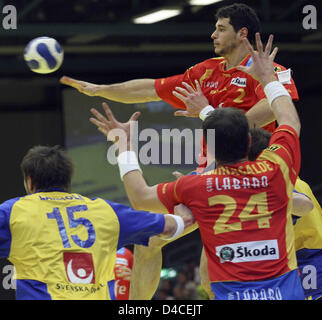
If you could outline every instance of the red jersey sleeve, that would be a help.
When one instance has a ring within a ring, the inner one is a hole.
[[[160,98],[171,105],[175,108],[181,109],[185,109],[185,106],[183,102],[176,97],[174,96],[172,92],[174,91],[176,86],[181,86],[183,81],[187,81],[185,74],[182,74],[160,79],[156,79],[155,84],[155,88],[157,93]]]
[[[182,181],[189,177],[190,176],[185,176],[173,182],[163,183],[162,183],[158,185],[157,190],[158,196],[160,200],[167,209],[169,213],[173,214],[174,212],[174,207],[180,203],[184,203],[183,202],[181,198],[177,193],[177,191],[178,185],[182,183]]]
[[[298,101],[299,99],[298,92],[295,84],[293,78],[290,78],[290,83],[283,84],[285,88],[286,88],[293,100]],[[255,92],[259,100],[260,100],[267,97],[266,96],[264,90],[264,89],[260,83],[258,82],[256,87],[255,88]],[[275,63],[274,65],[275,67],[275,75],[278,80],[278,72],[284,71],[287,70],[286,68],[280,65]]]
[[[289,169],[290,180],[294,185],[300,170],[301,159],[300,146],[299,139],[296,132],[292,127],[285,125],[280,125],[274,132],[270,140],[269,147],[262,152],[258,159],[259,160],[266,159],[275,162],[280,162],[271,154],[277,155],[284,160]]]
[[[185,104],[181,100],[174,96],[172,92],[174,91],[176,86],[182,87],[182,82],[185,82],[189,84],[193,87],[196,87],[192,79],[200,78],[200,69],[198,64],[186,70],[185,73],[164,78],[156,79],[155,82],[155,88],[158,95],[161,99],[165,101],[171,105],[175,108],[180,109],[186,109]]]

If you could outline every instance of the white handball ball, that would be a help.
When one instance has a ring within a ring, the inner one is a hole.
[[[24,58],[28,66],[32,71],[37,73],[46,74],[51,73],[59,69],[62,64],[64,56],[63,50],[59,43],[55,39],[48,37],[39,37],[30,41],[27,45],[24,51]]]

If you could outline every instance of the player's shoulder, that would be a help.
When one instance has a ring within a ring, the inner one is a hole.
[[[122,212],[128,208],[127,206],[110,200],[98,197],[93,197],[95,198],[85,198],[87,202],[89,205],[93,205],[95,207],[104,207],[112,211],[117,214],[117,213],[121,211]]]
[[[303,180],[299,177],[297,177],[295,185],[295,190],[305,193],[304,191],[311,191],[311,189],[308,183]]]
[[[0,211],[4,213],[10,213],[14,205],[20,200],[25,197],[16,197],[11,199],[10,199],[0,204]]]
[[[274,72],[276,73],[278,72],[287,70],[288,69],[284,66],[276,62],[274,62]]]
[[[212,57],[214,58],[210,58],[203,61],[194,65],[192,68],[199,67],[211,68],[212,69],[219,65],[225,61],[225,58],[223,57]]]
[[[182,177],[181,177],[177,180],[177,184],[187,189],[190,188],[194,188],[195,184],[201,183],[199,182],[204,179],[204,175],[202,174],[189,174]]]
[[[204,61],[203,60],[203,64],[211,66],[216,66],[221,64],[227,60],[223,57],[214,57],[209,59],[208,59]]]
[[[84,197],[82,197],[86,200],[85,201],[92,203],[100,203],[105,204],[111,206],[113,206],[114,202],[103,198],[97,197],[90,198]]]

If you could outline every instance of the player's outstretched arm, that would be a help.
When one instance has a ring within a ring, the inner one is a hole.
[[[136,112],[132,115],[128,122],[124,123],[117,121],[108,105],[105,103],[102,103],[106,116],[104,116],[97,110],[93,107],[91,111],[95,117],[89,119],[98,129],[100,131],[116,144],[119,152],[118,161],[122,181],[123,180],[126,192],[132,207],[137,210],[141,210],[162,213],[168,213],[168,211],[159,199],[157,192],[157,185],[153,186],[148,186],[142,174],[135,152],[131,150],[131,126],[134,120],[135,122],[140,114],[140,113]]]
[[[157,94],[154,85],[155,79],[137,79],[115,84],[104,85],[100,85],[78,80],[65,76],[63,76],[60,80],[61,83],[72,87],[76,89],[80,92],[89,96],[96,96],[105,98],[114,101],[125,103],[140,103],[153,101],[157,101],[161,100]]]
[[[259,33],[256,33],[256,43],[258,51],[256,53],[247,38],[244,38],[244,42],[253,58],[253,63],[250,67],[243,66],[239,66],[238,69],[247,73],[260,82],[263,87],[270,104],[273,112],[280,126],[281,125],[289,125],[296,131],[299,137],[300,129],[300,121],[297,112],[290,96],[287,91],[280,82],[277,81],[274,75],[274,67],[273,62],[278,50],[276,47],[271,53],[273,38],[271,34],[264,50],[263,45]]]

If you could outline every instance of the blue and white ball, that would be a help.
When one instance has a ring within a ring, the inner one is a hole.
[[[32,71],[37,73],[46,74],[51,73],[59,69],[62,64],[64,56],[63,50],[59,43],[55,39],[48,37],[39,37],[30,41],[27,45],[24,51],[24,58],[28,66]]]

